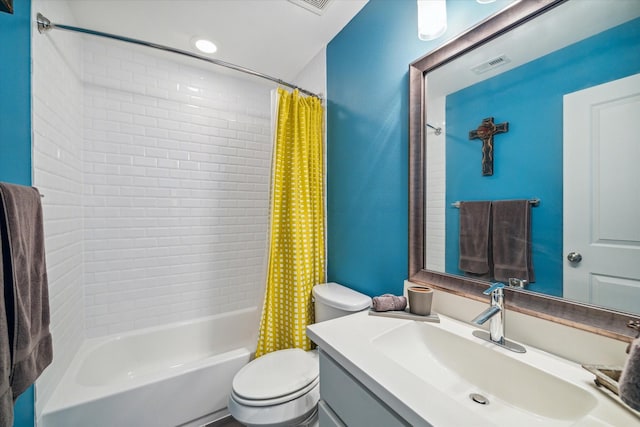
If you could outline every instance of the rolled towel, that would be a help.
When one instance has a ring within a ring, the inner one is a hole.
[[[407,299],[403,296],[397,296],[390,294],[385,294],[383,295],[372,298],[373,302],[372,304],[374,311],[380,312],[387,311],[404,310],[407,305]]]
[[[640,338],[636,338],[631,344],[630,347],[629,355],[624,365],[619,382],[619,394],[621,399],[628,405],[635,410],[640,411]]]

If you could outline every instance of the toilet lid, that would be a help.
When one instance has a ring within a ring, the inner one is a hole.
[[[254,400],[272,399],[292,394],[308,386],[318,378],[319,372],[319,363],[316,351],[306,352],[300,349],[287,349],[273,352],[256,359],[243,367],[235,376],[233,380],[233,392],[238,396],[245,399]]]
[[[334,282],[317,285],[312,288],[312,293],[315,299],[324,304],[337,309],[350,312],[357,312],[369,308],[371,304],[371,298],[359,292],[341,285]]]

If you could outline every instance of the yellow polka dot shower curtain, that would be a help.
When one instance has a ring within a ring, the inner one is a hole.
[[[266,291],[256,355],[257,357],[276,350],[291,348],[311,349],[311,343],[306,334],[306,326],[314,322],[314,315],[311,292],[314,285],[324,282],[325,266],[324,174],[322,124],[323,120],[323,108],[319,99],[314,97],[302,97],[297,90],[291,93],[279,88],[272,181],[269,256]]]

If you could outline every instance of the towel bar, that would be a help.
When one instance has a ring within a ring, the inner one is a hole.
[[[535,199],[530,199],[529,202],[533,207],[535,207],[539,206],[540,203],[540,199],[538,198],[533,198]],[[457,201],[452,203],[451,202],[451,206],[455,208],[460,208],[460,205],[461,201]]]

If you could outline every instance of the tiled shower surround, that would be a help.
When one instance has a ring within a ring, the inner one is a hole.
[[[38,382],[37,410],[38,414],[84,339],[223,312],[262,304],[268,221],[271,150],[271,85],[232,75],[215,66],[168,56],[158,56],[151,50],[65,32],[33,36],[34,183],[44,195],[45,228],[55,360]],[[73,18],[63,3],[34,0],[33,7],[73,25]]]
[[[88,39],[84,44],[84,111],[83,178],[85,326],[89,337],[257,305],[262,294],[268,219],[271,142],[270,91],[267,86],[215,73],[191,64],[179,63],[107,41]]]

